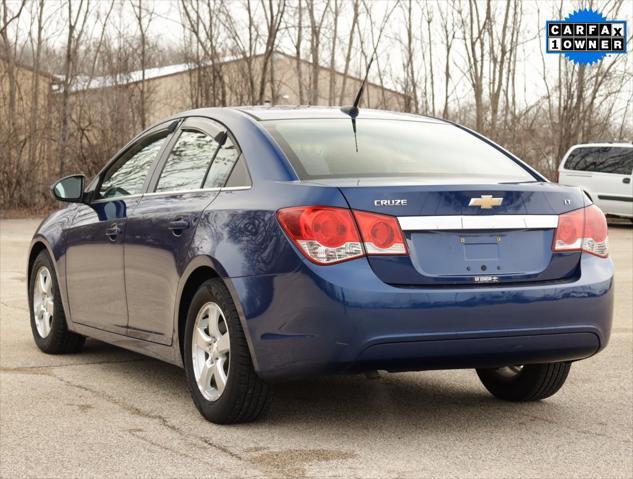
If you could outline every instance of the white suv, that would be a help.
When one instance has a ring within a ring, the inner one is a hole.
[[[604,213],[633,219],[633,145],[622,143],[592,143],[573,145],[565,155],[559,167],[557,181],[562,184],[581,187],[590,198]]]

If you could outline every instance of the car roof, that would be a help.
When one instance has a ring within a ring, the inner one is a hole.
[[[169,122],[191,117],[205,117],[222,123],[228,119],[247,118],[255,122],[274,120],[307,119],[350,119],[349,115],[343,113],[339,107],[307,106],[236,106],[232,107],[205,107],[183,111],[162,119],[158,121],[142,132],[139,136],[160,125]],[[437,118],[415,114],[365,108],[361,108],[358,118],[410,121],[451,125],[450,122]]]
[[[231,108],[246,114],[259,121],[294,119],[350,119],[349,115],[341,111],[340,107],[306,106],[244,106]],[[359,118],[398,120],[421,121],[425,122],[444,123],[442,120],[430,117],[414,114],[364,108],[360,108]]]

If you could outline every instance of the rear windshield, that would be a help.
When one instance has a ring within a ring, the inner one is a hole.
[[[567,159],[564,167],[569,170],[574,170],[631,175],[633,170],[633,147],[620,147],[607,146],[603,147],[581,147],[573,149]]]
[[[350,119],[312,119],[267,121],[262,122],[281,147],[301,179],[376,177],[426,177],[477,176],[511,182],[534,181],[534,177],[525,169],[499,150],[466,131],[449,124],[417,121],[368,119],[358,118],[357,123],[357,147]]]

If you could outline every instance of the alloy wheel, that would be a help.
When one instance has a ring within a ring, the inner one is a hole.
[[[192,338],[192,356],[193,370],[198,387],[203,396],[210,401],[216,401],[222,394],[226,386],[229,374],[230,344],[230,338],[226,320],[222,311],[218,304],[209,301],[201,307],[196,317]]]
[[[36,328],[38,333],[42,338],[46,338],[50,334],[54,311],[54,298],[53,281],[51,273],[47,267],[41,266],[37,271],[33,287],[33,308]]]

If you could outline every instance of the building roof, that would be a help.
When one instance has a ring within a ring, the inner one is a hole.
[[[141,82],[143,79],[147,80],[164,77],[189,71],[202,66],[210,66],[212,62],[208,61],[201,65],[190,63],[183,63],[145,69],[143,74],[143,70],[139,70],[112,75],[92,77],[88,76],[78,76],[72,83],[70,88],[72,92],[91,90],[120,86]],[[233,55],[223,57],[216,63],[226,63],[238,60],[243,57]]]
[[[71,92],[76,92],[121,86],[140,82],[144,79],[149,80],[182,73],[193,70],[200,67],[211,66],[211,62],[207,61],[201,64],[189,63],[183,63],[145,69],[143,77],[143,70],[140,70],[112,75],[92,77],[88,76],[79,76],[74,79],[70,87]],[[227,55],[217,60],[216,64],[222,64],[241,60],[245,57],[238,55]],[[368,81],[368,84],[402,96],[403,93],[388,87],[382,87],[374,82]],[[274,55],[285,57],[296,61],[296,57],[287,54],[280,51],[275,51]],[[347,77],[355,80],[362,81],[362,79],[348,73]],[[261,52],[252,56],[255,58],[263,55]],[[304,63],[311,64],[306,59],[300,59]],[[57,76],[57,80],[62,80],[63,76]],[[326,65],[320,68],[329,69]],[[342,76],[343,72],[337,71]]]

